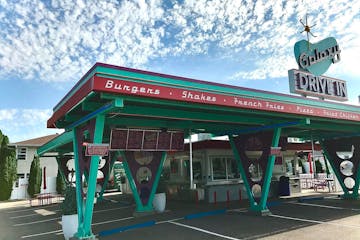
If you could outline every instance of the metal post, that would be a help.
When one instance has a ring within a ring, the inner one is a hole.
[[[135,181],[132,175],[128,164],[127,161],[125,153],[122,151],[120,152],[123,159],[123,167],[125,171],[125,173],[128,179],[130,187],[132,191],[133,195],[136,205],[136,211],[139,212],[145,211],[149,209],[145,209],[140,198],[135,182]]]
[[[275,155],[271,155],[268,157],[268,161],[265,175],[262,192],[260,203],[260,210],[262,211],[267,209],[266,204],[270,187],[271,180],[272,176],[273,169],[275,161]],[[281,128],[275,128],[274,131],[272,141],[272,147],[277,147],[279,142],[281,132]]]
[[[85,209],[84,220],[84,229],[85,237],[91,237],[95,236],[92,233],[91,229],[91,225],[93,214],[94,200],[96,189],[97,174],[100,157],[98,156],[92,156],[91,158],[89,178]],[[103,115],[98,115],[96,118],[93,143],[102,143],[103,133],[105,120],[105,116]]]
[[[359,163],[358,168],[357,170],[356,168],[354,172],[358,172],[357,173],[355,180],[355,184],[353,188],[353,192],[352,194],[354,199],[358,199],[359,197],[359,193],[360,177],[360,165]]]
[[[334,164],[333,160],[328,152],[326,148],[323,140],[321,140],[320,143],[324,154],[330,164],[337,179],[338,180],[341,187],[344,192],[344,196],[347,197],[351,196],[350,195],[350,194],[344,183],[341,178],[340,174],[337,170],[336,166]]]
[[[235,159],[243,181],[245,186],[246,190],[250,203],[251,210],[252,209],[254,209],[257,205],[254,199],[253,193],[251,189],[243,166],[241,161],[240,156],[235,144],[233,137],[229,135],[230,136],[228,136],[230,143],[234,156]]]
[[[190,189],[194,189],[193,178],[193,166],[192,161],[193,163],[192,155],[193,157],[192,150],[192,146],[191,131],[189,131],[189,152],[190,168]]]
[[[167,154],[164,150],[164,152],[162,152],[161,160],[158,168],[156,174],[154,181],[149,198],[147,206],[149,208],[153,208],[152,205],[153,200],[154,198],[155,192],[158,186],[160,179],[164,163],[166,159]]]
[[[317,176],[316,168],[315,159],[315,155],[314,146],[313,137],[311,133],[311,141],[312,153],[311,158],[312,156],[312,161],[311,161],[314,177],[315,175]]]
[[[116,152],[111,159],[108,160],[111,161],[109,165],[109,171],[105,177],[104,182],[104,183],[101,190],[99,194],[99,196],[97,200],[99,201],[103,200],[103,195],[105,190],[107,186],[108,181],[110,176],[110,172],[112,171],[114,164],[119,155],[119,154],[120,153]]]
[[[83,206],[82,187],[81,189],[82,183],[82,178],[80,173],[79,158],[78,148],[77,133],[77,128],[73,128],[73,142],[74,156],[74,160],[76,179],[76,195],[77,203],[78,223],[78,229],[77,234],[78,236],[82,236],[84,235],[83,228],[83,220],[84,216],[83,211]]]

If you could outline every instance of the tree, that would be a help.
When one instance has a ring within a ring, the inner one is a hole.
[[[315,163],[316,173],[323,173],[324,171],[323,166],[319,160],[317,160],[319,159],[315,160]]]
[[[40,193],[41,185],[41,180],[42,174],[40,166],[40,160],[38,156],[34,156],[34,158],[31,164],[29,176],[28,188],[27,190],[30,197],[34,197],[36,193],[37,194]]]
[[[56,189],[57,193],[62,194],[66,193],[65,192],[65,182],[63,178],[61,172],[60,174],[60,169],[58,169],[56,181]]]
[[[8,147],[9,141],[7,136],[2,134],[1,129],[0,131],[0,187],[0,200],[6,200],[10,198],[13,184],[17,177],[17,165],[16,158],[15,149],[10,148]]]

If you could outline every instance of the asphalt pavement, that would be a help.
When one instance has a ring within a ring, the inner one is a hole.
[[[97,239],[124,239],[128,240],[137,239],[155,240],[162,239],[180,240],[184,239],[188,240],[229,239],[235,240],[242,239],[339,239],[360,239],[360,200],[343,200],[335,194],[314,195],[300,198],[271,199],[267,202],[271,212],[270,216],[259,216],[248,211],[248,201],[236,201],[228,203],[211,204],[203,202],[189,202],[168,200],[165,212],[146,216],[133,217],[135,206],[131,196],[118,194],[106,196],[106,200],[95,204],[92,227],[93,233],[97,235]],[[0,239],[63,239],[61,228],[61,218],[59,204],[31,207],[25,202],[0,203],[0,228],[1,232]]]

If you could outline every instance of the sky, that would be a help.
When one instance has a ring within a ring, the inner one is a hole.
[[[293,51],[294,43],[306,38],[306,33],[299,33],[304,29],[299,20],[308,17],[308,25],[315,25],[310,31],[317,37],[311,37],[310,42],[315,43],[330,36],[336,38],[341,50],[341,61],[332,65],[324,75],[347,81],[349,104],[357,104],[360,86],[360,0],[321,0],[317,1],[273,0],[216,0],[212,1],[200,0],[153,0],[115,1],[51,0],[47,1],[29,0],[0,0],[0,130],[9,137],[11,143],[55,133],[62,130],[46,128],[46,122],[52,113],[52,109],[86,72],[97,62],[105,63],[197,79],[245,87],[289,94],[288,69],[298,68]]]

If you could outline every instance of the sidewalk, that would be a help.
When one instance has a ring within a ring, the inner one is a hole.
[[[28,200],[9,200],[7,201],[0,201],[0,210],[2,209],[6,209],[20,207],[30,207],[30,201]]]
[[[312,189],[303,189],[302,192],[298,193],[294,193],[290,196],[282,196],[279,198],[283,199],[292,198],[296,198],[310,196],[335,196],[342,195],[345,193],[342,191],[333,192],[323,191],[315,191]]]

